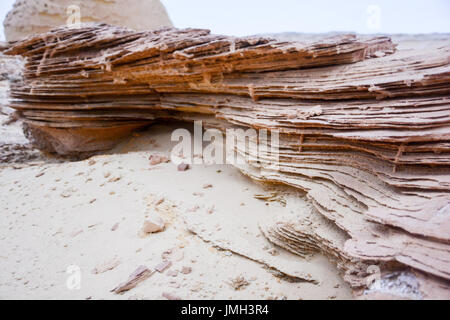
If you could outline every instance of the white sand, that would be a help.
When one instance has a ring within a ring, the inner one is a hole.
[[[186,299],[351,299],[351,291],[338,274],[335,266],[320,255],[307,262],[279,248],[274,248],[279,255],[271,256],[273,247],[259,233],[255,219],[286,213],[290,210],[304,210],[308,207],[301,198],[287,197],[287,207],[277,203],[267,203],[253,198],[254,194],[267,192],[267,187],[259,185],[245,177],[233,167],[194,165],[189,171],[179,172],[172,162],[151,167],[148,157],[156,151],[167,154],[171,151],[170,136],[171,128],[157,127],[126,141],[109,154],[78,162],[29,166],[24,165],[18,169],[8,166],[0,168],[0,298],[45,299],[161,299],[164,292]],[[178,258],[165,273],[156,273],[133,289],[120,296],[109,291],[126,279],[140,264],[152,268],[162,262],[162,252],[172,248],[178,248]],[[234,252],[255,252],[256,256],[273,267],[302,276],[307,270],[317,282],[290,282],[278,277],[264,265],[237,254],[221,250],[213,245],[218,242],[229,243]],[[143,237],[139,233],[146,215],[160,214],[168,223],[165,231]],[[201,231],[212,238],[213,242],[205,242],[198,235],[188,232],[185,222],[197,221],[214,204],[214,212],[205,220],[205,227]],[[74,275],[65,272],[71,264],[80,268],[80,289],[69,289],[67,283]],[[94,275],[91,270],[113,259],[121,261],[113,270]],[[236,291],[230,284],[231,280],[243,276],[250,284],[246,287]],[[184,266],[192,267],[192,274],[180,274],[173,278],[168,272],[179,270]],[[196,213],[188,210],[197,204],[200,208]],[[203,189],[204,184],[212,184],[213,188]],[[240,219],[235,227],[230,221]],[[110,230],[117,222],[117,231]],[[204,195],[193,196],[194,191]]]

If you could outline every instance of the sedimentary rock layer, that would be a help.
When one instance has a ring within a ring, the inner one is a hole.
[[[302,190],[314,207],[316,218],[280,219],[261,225],[261,229],[269,240],[305,258],[316,252],[322,252],[335,262],[353,287],[367,287],[371,264],[381,266],[385,279],[392,279],[394,273],[412,270],[421,285],[417,297],[430,297],[448,289],[450,275],[450,45],[440,42],[406,50],[398,50],[388,37],[364,37],[345,35],[300,42],[289,42],[263,37],[234,38],[210,34],[208,30],[188,29],[163,29],[151,32],[140,32],[104,25],[86,25],[78,29],[60,28],[39,36],[34,36],[12,45],[5,53],[12,55],[21,55],[27,59],[22,81],[13,84],[11,106],[19,111],[27,126],[27,133],[40,148],[63,154],[83,153],[108,149],[120,138],[139,128],[161,120],[203,120],[206,125],[224,130],[230,127],[266,129],[279,133],[278,158],[239,143],[235,151],[247,161],[237,165],[244,173],[257,180],[287,184]]]

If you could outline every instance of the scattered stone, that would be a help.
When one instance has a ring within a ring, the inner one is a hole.
[[[167,156],[156,154],[154,154],[149,157],[150,163],[150,165],[157,165],[162,163],[166,163],[170,161],[169,160]]]
[[[174,281],[170,281],[169,284],[170,287],[175,288],[180,288],[180,284],[178,282]]]
[[[152,274],[151,270],[144,266],[140,266],[130,275],[127,281],[121,284],[112,290],[111,291],[117,294],[119,294],[132,289],[138,285],[141,282],[145,280],[150,277],[153,273]]]
[[[205,184],[204,186],[203,184],[203,189],[206,189],[213,188],[213,185],[211,184]]]
[[[214,205],[210,207],[207,209],[207,214],[211,214],[215,212],[215,206]]]
[[[165,292],[161,295],[168,300],[181,300],[181,298],[175,295],[170,293]]]
[[[183,268],[182,266],[181,273],[184,274],[190,274],[192,272],[192,268],[190,267],[184,266]]]
[[[165,201],[165,198],[163,197],[160,198],[155,201],[155,206],[157,206],[161,204]]]
[[[199,282],[198,282],[192,286],[190,290],[190,291],[194,292],[198,292],[202,290],[203,288],[203,283]]]
[[[83,230],[78,230],[73,232],[69,235],[72,237],[75,237],[83,232]]]
[[[286,205],[286,201],[284,197],[277,192],[270,192],[272,193],[264,194],[256,194],[253,196],[255,199],[262,200],[269,202],[278,202],[283,206],[285,207]],[[265,204],[268,205],[268,203]]]
[[[189,164],[183,163],[182,163],[178,165],[177,170],[180,171],[185,171],[189,169],[190,169],[190,168]]]
[[[182,250],[179,248],[171,248],[173,249],[166,250],[166,251],[162,253],[162,259],[164,260],[176,262],[176,261],[180,261],[184,258],[184,254]]]
[[[172,262],[170,261],[163,261],[162,263],[158,264],[155,268],[155,270],[161,273],[162,273],[166,270],[172,266]]]
[[[187,212],[195,212],[199,210],[200,208],[200,206],[196,205],[193,207],[188,209]]]
[[[176,277],[178,276],[178,271],[174,270],[170,270],[167,272],[167,276]]]
[[[244,289],[250,284],[245,278],[241,276],[231,280],[231,282],[229,283],[232,288],[237,291],[238,290]]]
[[[65,198],[69,198],[72,194],[73,190],[67,190],[63,191],[60,195],[61,195],[61,197]]]
[[[165,223],[163,219],[160,216],[156,215],[152,215],[149,219],[145,220],[143,224],[142,231],[145,233],[155,233],[163,231],[165,228]]]
[[[92,271],[93,274],[99,274],[112,270],[122,263],[117,258],[113,258],[113,259],[95,267]]]

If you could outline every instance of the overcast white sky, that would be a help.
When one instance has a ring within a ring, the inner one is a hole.
[[[352,31],[362,33],[431,33],[435,32],[450,33],[450,0],[302,0],[162,0],[166,7],[172,20],[176,27],[196,27],[209,28],[215,33],[239,36],[260,33],[270,33],[291,31],[298,32]],[[15,0],[0,0],[0,16],[2,22]],[[0,29],[0,37],[4,39],[2,23]]]

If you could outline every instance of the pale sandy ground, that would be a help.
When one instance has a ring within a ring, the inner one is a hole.
[[[286,207],[277,202],[267,203],[252,196],[270,191],[269,187],[255,183],[230,166],[218,166],[194,165],[189,171],[179,172],[173,162],[152,166],[147,158],[156,151],[168,155],[171,149],[170,134],[173,128],[159,126],[127,140],[107,155],[96,156],[84,161],[30,165],[0,166],[0,299],[163,299],[163,292],[185,299],[352,299],[351,291],[338,274],[336,268],[325,257],[316,256],[306,261],[268,243],[258,230],[258,221],[297,210],[308,210],[308,204],[293,191],[283,191]],[[163,252],[177,247],[175,255],[168,257],[174,264],[161,274],[157,272],[133,289],[121,295],[109,292],[141,265],[153,268],[163,261]],[[160,214],[168,224],[164,232],[143,236],[140,231],[143,221],[152,214]],[[80,268],[80,289],[70,289],[75,274],[66,273],[70,265]],[[100,274],[92,274],[94,267],[116,260],[116,268]],[[243,277],[250,285],[236,291],[229,283],[238,277]],[[170,275],[185,266],[193,268],[191,274]],[[187,225],[199,228],[198,232],[202,237],[188,231]],[[314,282],[299,281],[306,273]],[[212,184],[213,188],[203,189],[204,184]],[[292,276],[285,278],[276,269]],[[117,231],[110,230],[117,223]],[[199,207],[194,213],[189,209]],[[213,207],[212,214],[206,212]]]

